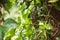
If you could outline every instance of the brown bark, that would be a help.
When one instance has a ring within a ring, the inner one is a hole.
[[[59,19],[60,15],[60,10],[58,10],[51,4],[53,3],[48,3],[47,8],[48,6],[48,13],[50,11],[49,15],[53,17],[52,18],[50,21],[51,25],[52,23],[53,28],[52,29],[53,35],[51,35],[51,40],[55,40],[57,39],[55,38],[60,36],[60,30],[59,32],[60,28],[59,26],[60,24],[60,17]]]
[[[38,17],[36,12],[34,11],[32,11],[30,15],[32,22],[33,26],[34,24],[35,29],[38,29],[39,27],[39,22],[37,21]]]

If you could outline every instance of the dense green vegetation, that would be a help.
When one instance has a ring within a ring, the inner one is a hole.
[[[48,8],[47,8],[47,2],[52,2],[56,9],[60,10],[59,6],[60,7],[60,4],[57,5],[57,3],[59,3],[60,1],[59,2],[57,2],[58,0],[49,0],[49,1],[46,0],[0,0],[0,6],[2,6],[3,9],[0,14],[2,16],[3,19],[2,20],[3,21],[3,25],[0,25],[0,40],[52,40],[49,38],[49,35],[52,35],[54,33],[51,30],[52,29],[52,25],[48,22],[48,16],[46,17],[48,11]],[[57,40],[60,40],[58,37]],[[56,5],[55,4],[56,4]],[[2,14],[2,15],[1,14]]]

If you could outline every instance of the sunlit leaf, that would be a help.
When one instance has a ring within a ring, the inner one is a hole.
[[[21,22],[21,18],[19,16],[18,19],[19,25]]]
[[[47,2],[57,2],[59,0],[50,0]]]
[[[11,3],[14,3],[16,1],[14,0],[10,0]]]
[[[14,28],[10,28],[6,34],[4,38],[4,40],[8,40],[12,38],[11,37],[15,34],[15,29]]]

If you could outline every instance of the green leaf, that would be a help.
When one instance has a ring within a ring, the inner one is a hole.
[[[16,1],[14,0],[10,0],[11,3],[14,3]]]
[[[18,24],[16,21],[10,18],[6,19],[4,22],[4,26],[8,28],[12,27],[16,27]]]
[[[6,40],[11,39],[12,36],[15,35],[15,28],[10,28],[6,34],[4,38]]]
[[[22,15],[25,9],[25,5],[23,4],[20,9],[22,13]]]
[[[3,35],[1,29],[0,32],[0,40],[4,39],[2,37]]]
[[[40,3],[40,0],[36,0],[36,4]]]
[[[22,18],[18,17],[18,23],[21,24],[21,19]]]
[[[47,30],[51,30],[52,29],[52,25],[48,24],[47,23],[46,28]]]

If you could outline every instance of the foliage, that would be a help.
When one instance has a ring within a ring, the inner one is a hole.
[[[46,10],[48,10],[46,9],[47,7],[46,7],[46,1],[45,0],[36,0],[34,1],[34,0],[9,0],[9,2],[6,3],[6,5],[4,4],[3,5],[5,5],[5,8],[8,9],[9,12],[10,12],[10,14],[7,14],[7,11],[5,17],[4,18],[5,20],[4,20],[4,24],[3,27],[0,27],[0,29],[1,31],[0,34],[2,36],[2,31],[4,34],[3,40],[47,40],[47,38],[48,36],[47,36],[47,32],[48,34],[51,34],[51,32],[50,32],[52,28],[52,25],[50,23],[47,23],[47,20],[45,21],[45,19],[44,18],[42,19],[43,16],[45,16],[46,13],[48,12]],[[30,15],[32,10],[33,11],[34,10],[34,12],[37,12],[39,18],[38,18],[38,22],[40,23],[38,25],[39,25],[39,28],[38,29],[35,29],[34,25],[33,24],[31,20]],[[2,37],[0,37],[1,39],[2,40]],[[42,12],[41,10],[43,10]],[[35,10],[35,9],[37,9]],[[7,15],[7,17],[6,16]],[[35,2],[36,1],[36,2]],[[2,29],[2,30],[1,29]],[[49,32],[48,32],[49,31]]]

